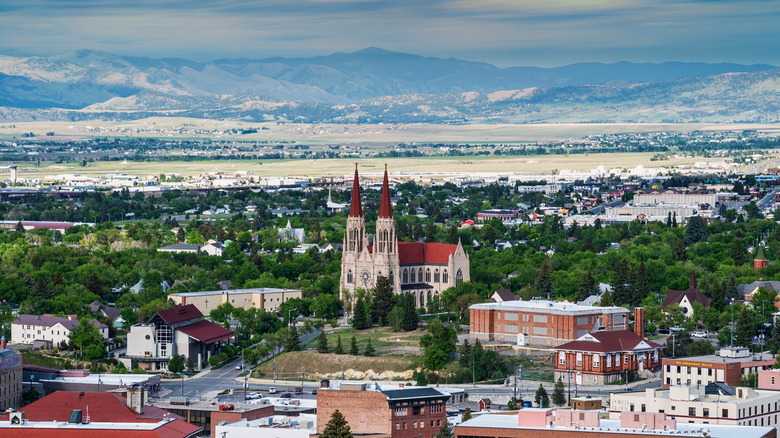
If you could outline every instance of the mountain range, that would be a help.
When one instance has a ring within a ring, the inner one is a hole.
[[[444,123],[484,122],[631,121],[741,121],[766,122],[779,121],[780,71],[775,66],[668,62],[659,64],[621,62],[612,64],[582,63],[553,68],[525,67],[500,68],[486,63],[428,57],[370,48],[356,52],[306,58],[222,59],[204,63],[174,58],[155,59],[84,50],[45,57],[0,51],[0,120],[26,120],[123,119],[169,114],[216,118],[230,117],[254,121],[274,120],[313,122],[421,122]]]

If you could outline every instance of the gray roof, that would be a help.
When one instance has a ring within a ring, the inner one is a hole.
[[[17,316],[17,319],[12,322],[12,324],[25,325],[33,325],[50,327],[59,323],[69,330],[72,330],[78,323],[78,318],[70,319],[63,317],[44,315],[34,315],[25,314]],[[106,325],[96,320],[92,319],[91,322],[100,328],[107,328]]]
[[[450,395],[444,394],[433,388],[429,387],[415,387],[413,388],[408,388],[388,390],[382,390],[381,392],[387,396],[389,401],[412,399],[433,398],[442,397],[449,398]]]
[[[739,294],[743,295],[747,294],[755,290],[760,287],[764,288],[768,291],[772,291],[772,290],[780,292],[780,281],[762,281],[758,280],[760,281],[755,281],[749,284],[740,284],[737,286]]]
[[[163,251],[168,250],[166,251],[188,250],[186,251],[199,250],[202,245],[194,244],[173,244],[158,249],[158,251]]]

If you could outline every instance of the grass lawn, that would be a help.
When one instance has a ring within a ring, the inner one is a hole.
[[[342,345],[345,351],[349,353],[353,333],[356,338],[360,352],[364,350],[370,336],[372,344],[378,355],[414,355],[419,354],[419,339],[425,332],[419,329],[412,332],[394,331],[388,327],[378,327],[367,330],[356,330],[352,328],[341,330],[327,335],[328,345],[330,351],[332,352],[336,345],[338,336],[341,335]],[[303,348],[317,351],[318,343],[316,337]]]

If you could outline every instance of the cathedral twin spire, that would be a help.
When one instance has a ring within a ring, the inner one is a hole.
[[[378,218],[383,219],[392,219],[392,209],[387,169],[387,165],[385,163],[385,168],[381,194],[380,203],[380,210]],[[362,217],[363,215],[362,211],[361,192],[359,182],[359,175],[356,163],[352,192],[352,196],[349,217]]]

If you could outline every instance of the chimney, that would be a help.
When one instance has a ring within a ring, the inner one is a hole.
[[[143,387],[127,387],[127,406],[132,410],[138,414],[143,414],[144,410],[143,409],[145,396]]]
[[[8,348],[7,347],[7,341],[4,335],[0,339],[0,350]]]
[[[634,316],[634,333],[641,338],[644,338],[644,326],[645,322],[644,313],[644,309],[641,307],[636,307],[634,311],[635,311]]]

